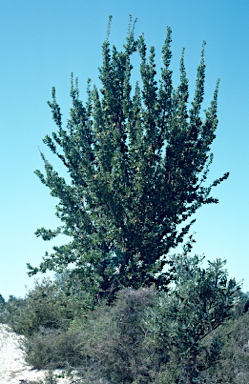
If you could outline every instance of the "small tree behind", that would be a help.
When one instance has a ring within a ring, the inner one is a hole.
[[[5,304],[5,300],[3,296],[0,294],[0,305]]]
[[[66,128],[62,124],[62,115],[53,88],[50,106],[58,131],[46,136],[44,142],[63,163],[70,178],[70,183],[57,173],[51,163],[42,155],[45,166],[45,174],[35,171],[42,183],[50,189],[52,195],[60,199],[55,211],[63,225],[55,230],[38,229],[36,235],[48,241],[61,233],[70,236],[69,244],[54,248],[54,253],[46,254],[38,269],[28,265],[30,275],[48,270],[63,271],[69,264],[73,265],[73,272],[80,275],[86,288],[99,293],[110,293],[122,287],[136,288],[154,283],[158,286],[165,286],[168,282],[168,275],[162,272],[169,250],[182,243],[194,220],[189,220],[202,204],[217,203],[217,199],[210,196],[211,189],[228,177],[227,173],[209,186],[204,185],[212,158],[209,153],[217,125],[217,86],[209,109],[201,116],[201,107],[204,95],[205,64],[203,47],[200,64],[198,68],[194,100],[188,109],[188,82],[185,70],[183,53],[180,62],[180,84],[175,90],[172,83],[171,56],[171,29],[167,28],[167,34],[162,50],[162,67],[158,77],[155,68],[155,48],[151,47],[147,59],[147,49],[143,35],[136,40],[134,36],[134,26],[130,25],[123,51],[118,51],[116,47],[110,48],[109,35],[110,24],[102,49],[103,61],[100,71],[101,88],[93,87],[88,83],[86,104],[80,100],[77,80],[71,83],[72,106]],[[140,81],[135,84],[131,81],[132,57],[137,51],[140,57]],[[191,247],[191,240],[186,245]]]

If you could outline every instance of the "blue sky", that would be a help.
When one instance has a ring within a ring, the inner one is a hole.
[[[136,30],[137,35],[144,31],[147,44],[156,46],[157,59],[160,66],[160,53],[167,25],[173,28],[173,65],[175,86],[178,81],[178,70],[181,51],[185,46],[185,60],[191,93],[194,89],[196,69],[199,62],[202,40],[206,40],[206,86],[204,107],[209,105],[217,78],[221,78],[218,111],[219,123],[216,139],[212,147],[214,159],[209,179],[214,179],[229,171],[230,178],[214,190],[213,194],[220,199],[220,204],[203,207],[196,216],[197,222],[193,228],[197,242],[194,251],[212,260],[218,257],[227,259],[227,267],[230,276],[244,281],[243,291],[249,291],[248,217],[249,213],[248,193],[249,187],[249,92],[249,66],[249,2],[245,0],[170,0],[94,0],[90,1],[80,0],[13,0],[8,2],[0,0],[0,160],[1,174],[0,197],[0,293],[7,299],[9,295],[24,296],[27,287],[32,288],[33,280],[27,277],[26,262],[38,266],[45,251],[51,249],[52,245],[35,237],[34,232],[39,226],[55,227],[57,223],[54,213],[54,206],[56,202],[34,174],[35,169],[43,169],[38,148],[47,152],[42,143],[43,136],[55,129],[47,102],[50,98],[52,85],[56,87],[57,95],[65,120],[70,106],[69,90],[71,72],[78,77],[83,99],[87,77],[92,78],[93,83],[98,82],[98,68],[101,64],[101,45],[105,37],[108,16],[113,15],[111,42],[120,48],[125,40],[129,14],[138,19]]]

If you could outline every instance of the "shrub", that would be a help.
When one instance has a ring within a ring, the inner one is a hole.
[[[173,266],[172,273],[175,279],[174,287],[167,293],[161,293],[157,305],[158,338],[157,345],[161,345],[161,350],[168,354],[169,358],[169,363],[167,363],[167,380],[169,375],[172,377],[172,382],[182,384],[192,384],[198,382],[201,372],[206,371],[217,363],[217,358],[220,358],[221,348],[219,350],[218,342],[207,344],[206,340],[215,334],[216,329],[228,323],[230,318],[233,316],[240,289],[240,285],[233,279],[229,279],[227,271],[224,268],[224,262],[219,259],[213,262],[208,262],[208,267],[205,269],[200,266],[204,257],[183,255],[173,255]]]
[[[156,294],[152,288],[135,290],[127,289],[120,292],[116,300],[111,306],[103,305],[95,309],[89,318],[82,326],[82,350],[91,362],[99,363],[101,367],[100,374],[108,380],[117,383],[150,383],[154,374],[152,371],[158,368],[159,357],[153,344],[153,335],[149,335],[150,331],[147,327],[145,319],[147,308],[154,305]],[[80,329],[80,323],[74,322],[71,326]]]
[[[77,295],[73,295],[63,290],[59,282],[44,278],[41,283],[36,282],[35,287],[27,293],[26,298],[20,302],[15,303],[15,305],[10,306],[10,313],[9,324],[15,332],[29,337],[39,332],[40,327],[52,329],[61,329],[66,330],[74,317],[84,312],[88,304],[88,297],[84,295],[84,291]]]
[[[24,349],[26,353],[26,362],[30,365],[37,369],[51,369],[80,366],[82,363],[82,357],[80,345],[80,336],[77,332],[44,328],[41,327],[39,332],[26,339],[24,343]]]
[[[222,344],[218,362],[213,370],[208,370],[201,375],[202,383],[207,382],[213,384],[219,383],[226,384],[247,384],[249,380],[249,314],[247,313],[241,315],[235,319],[233,319],[227,324],[220,328],[216,333],[216,338],[219,338]]]
[[[11,295],[10,294],[8,301],[1,305],[0,311],[0,321],[9,325],[12,326],[15,321],[19,318],[20,314],[25,306],[25,299],[21,298],[16,298],[15,296]]]

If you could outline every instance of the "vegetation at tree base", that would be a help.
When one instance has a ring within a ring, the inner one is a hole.
[[[59,198],[56,213],[63,225],[54,230],[39,228],[35,234],[48,241],[60,234],[68,235],[71,241],[67,245],[53,247],[54,252],[46,255],[38,268],[28,265],[30,275],[49,270],[60,272],[65,270],[68,266],[72,267],[72,276],[79,275],[85,288],[101,297],[109,295],[124,287],[136,289],[154,284],[163,289],[170,282],[170,276],[164,269],[169,251],[184,241],[193,222],[192,215],[204,204],[216,203],[217,199],[210,196],[211,189],[228,177],[228,172],[207,187],[205,182],[212,158],[210,147],[214,139],[217,125],[217,85],[210,107],[202,114],[201,109],[204,93],[205,68],[203,48],[198,68],[194,98],[188,110],[189,93],[183,53],[180,62],[180,85],[174,89],[172,81],[171,58],[171,31],[169,27],[162,51],[162,68],[159,77],[156,72],[155,51],[151,46],[148,59],[144,35],[135,40],[134,27],[131,20],[123,51],[118,51],[116,47],[110,48],[109,31],[102,47],[103,61],[100,73],[101,89],[88,83],[86,104],[80,100],[78,85],[72,78],[71,89],[72,106],[66,128],[62,125],[62,114],[53,89],[50,105],[58,131],[46,136],[44,142],[61,161],[67,173],[67,177],[60,176],[42,152],[46,172],[35,171],[42,183],[50,189],[52,196]],[[132,89],[132,56],[137,52],[140,58],[140,79]],[[185,241],[185,248],[191,248],[192,236]]]
[[[211,263],[204,269],[201,264],[203,257],[184,255],[172,256],[174,263],[174,282],[166,293],[155,288],[126,289],[119,291],[116,298],[111,304],[103,301],[93,307],[89,297],[82,292],[68,291],[67,284],[68,275],[59,276],[55,281],[45,279],[31,290],[24,299],[12,298],[0,306],[0,321],[7,320],[14,330],[27,336],[23,347],[27,353],[26,362],[38,369],[48,369],[63,368],[69,371],[76,369],[82,377],[80,383],[139,384],[174,384],[203,383],[246,384],[249,378],[249,350],[248,346],[249,334],[249,316],[246,304],[248,297],[240,292],[240,287],[233,279],[229,279],[223,263],[219,260]]]

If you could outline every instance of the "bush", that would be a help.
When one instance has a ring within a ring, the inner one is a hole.
[[[72,327],[78,328],[82,327],[82,350],[88,358],[90,362],[97,362],[101,365],[100,374],[108,380],[117,383],[150,383],[154,375],[154,370],[157,370],[160,358],[153,343],[153,335],[146,323],[147,308],[154,306],[156,295],[154,289],[147,289],[131,290],[127,289],[120,292],[117,299],[111,306],[105,305],[96,308],[86,322],[82,326],[76,322],[72,323]]]
[[[14,321],[18,319],[25,305],[25,300],[21,298],[16,298],[15,296],[11,295],[10,294],[8,301],[0,305],[0,322],[7,324],[11,326],[12,326],[13,322]]]
[[[26,353],[26,362],[36,369],[50,369],[76,367],[82,365],[83,358],[81,352],[81,335],[78,333],[71,330],[66,331],[61,329],[50,329],[41,327],[38,333],[35,333],[24,342],[24,349]]]
[[[38,369],[45,368],[64,368],[77,369],[81,374],[83,382],[99,382],[103,380],[114,383],[150,383],[157,377],[165,358],[155,343],[156,336],[155,331],[148,320],[149,313],[148,308],[153,309],[155,305],[157,294],[153,288],[147,289],[131,290],[127,289],[120,292],[117,298],[111,305],[105,304],[98,306],[85,317],[85,313],[72,320],[68,329],[48,329],[40,326],[39,331],[28,338],[25,344],[25,350],[27,354],[27,363]]]
[[[227,324],[220,328],[216,333],[216,338],[219,338],[222,345],[218,362],[216,365],[214,370],[204,372],[201,376],[203,383],[206,382],[213,384],[219,383],[226,384],[247,384],[249,381],[249,314],[247,313],[241,315],[235,319],[233,319]]]
[[[85,312],[88,305],[88,296],[83,292],[77,295],[73,295],[69,292],[65,292],[62,288],[60,282],[44,278],[41,283],[36,282],[35,287],[27,293],[26,298],[19,303],[16,298],[14,305],[8,303],[10,315],[8,323],[16,333],[29,337],[36,333],[38,333],[40,328],[57,329],[61,329],[66,330],[74,317]]]

